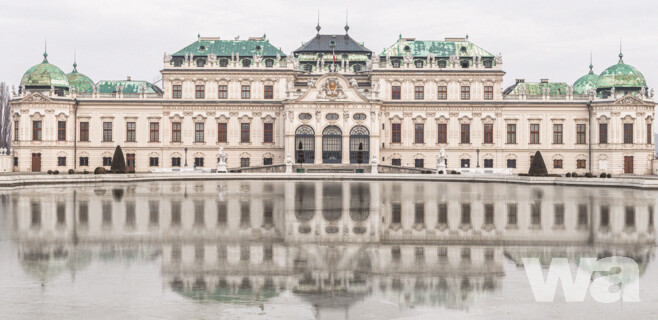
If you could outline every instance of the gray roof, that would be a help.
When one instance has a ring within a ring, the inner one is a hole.
[[[294,51],[295,54],[300,53],[329,52],[335,51],[336,52],[349,52],[372,53],[372,51],[363,46],[348,35],[322,35],[318,34],[309,41],[302,45],[301,47]],[[330,44],[332,40],[335,41],[335,47],[332,51]]]

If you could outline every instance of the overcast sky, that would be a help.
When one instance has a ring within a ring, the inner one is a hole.
[[[278,1],[270,0],[214,1],[140,1],[134,0],[54,1],[0,0],[0,80],[17,86],[23,74],[29,67],[41,62],[45,38],[48,44],[48,60],[68,73],[72,68],[74,48],[77,52],[78,70],[95,80],[131,78],[152,81],[160,79],[163,52],[172,53],[195,41],[197,34],[232,39],[239,34],[241,39],[266,34],[271,43],[289,53],[314,36],[318,10],[323,33],[344,33],[345,9],[349,10],[350,35],[378,54],[397,40],[398,35],[420,39],[438,39],[469,35],[469,40],[494,54],[503,53],[506,86],[518,78],[536,82],[541,78],[571,83],[588,71],[590,50],[593,54],[594,71],[598,73],[618,61],[619,43],[623,37],[624,61],[636,67],[645,75],[649,87],[655,86],[658,70],[658,18],[658,1],[555,1],[392,1],[388,0],[368,1]]]

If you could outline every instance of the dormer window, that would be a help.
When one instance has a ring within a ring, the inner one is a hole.
[[[199,67],[204,67],[206,62],[206,60],[204,59],[197,59],[196,62],[196,66]]]
[[[405,52],[410,52],[410,47],[409,46],[405,46],[404,49]]]
[[[206,49],[205,45],[201,45],[199,48],[199,51],[203,52],[203,51],[207,50]]]
[[[469,68],[469,61],[467,60],[461,60],[460,62],[460,66],[463,68]]]
[[[228,65],[228,59],[221,59],[219,62],[220,67],[227,67]]]
[[[342,58],[346,60],[347,58],[348,60],[348,55],[349,54],[346,53],[342,54]]]
[[[273,67],[273,62],[275,62],[271,59],[267,59],[266,61],[265,59],[265,66],[268,67]]]
[[[305,69],[303,70],[309,73],[313,72],[312,71],[312,64],[304,64],[303,68]]]
[[[393,68],[400,68],[400,60],[392,60],[392,64]]]
[[[466,47],[462,46],[460,50],[460,51],[462,54],[466,54],[467,52],[467,51]]]
[[[416,68],[422,68],[423,66],[423,61],[421,60],[416,60],[415,63]]]
[[[183,62],[183,59],[179,58],[175,58],[177,59],[172,59],[172,64],[176,67],[181,67]]]
[[[251,60],[247,59],[243,59],[245,60],[242,60],[242,66],[245,67],[250,67],[251,63]]]
[[[483,64],[485,68],[492,68],[492,64],[493,64],[492,60],[487,60],[483,61]]]
[[[442,60],[438,61],[438,64],[439,68],[446,68],[447,66],[447,62],[445,60]]]
[[[362,71],[361,70],[361,65],[357,65],[359,64],[355,65],[354,65],[353,69],[355,73],[358,72]]]
[[[260,45],[258,45],[255,47],[256,51],[259,51],[260,52],[262,48]]]

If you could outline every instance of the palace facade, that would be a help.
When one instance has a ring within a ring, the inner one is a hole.
[[[597,75],[591,70],[572,85],[562,82],[531,82],[520,79],[505,89],[502,57],[477,46],[466,37],[424,41],[400,37],[378,55],[347,34],[323,34],[319,32],[288,56],[269,42],[266,36],[231,40],[203,37],[173,54],[164,54],[161,88],[144,80],[94,81],[78,71],[76,63],[68,75],[45,59],[26,72],[12,100],[14,171],[78,170],[108,167],[117,144],[122,147],[129,170],[144,172],[156,168],[198,167],[215,168],[220,146],[227,155],[229,168],[281,165],[289,155],[293,162],[320,167],[351,167],[376,160],[383,165],[436,169],[438,151],[446,150],[448,170],[473,167],[510,168],[517,173],[527,172],[534,152],[541,151],[549,173],[592,172],[650,174],[654,155],[653,124],[655,102],[642,74],[622,60]]]

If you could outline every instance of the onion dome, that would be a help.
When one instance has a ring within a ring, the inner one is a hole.
[[[92,90],[94,83],[89,77],[84,74],[77,72],[77,64],[78,63],[74,62],[73,67],[73,72],[66,74],[68,80],[71,87],[75,89],[76,92],[92,92]]]
[[[36,65],[27,70],[23,76],[21,82],[21,86],[25,86],[26,90],[43,90],[41,91],[50,90],[52,86],[58,92],[68,91],[69,87],[69,82],[67,76],[61,69],[54,65],[48,63],[47,56],[48,56],[45,51],[43,55],[44,58],[42,63]]]
[[[590,68],[589,73],[581,77],[573,83],[574,94],[582,95],[587,94],[590,89],[596,90],[599,77],[593,71],[593,66],[590,60],[589,70]]]
[[[619,58],[619,62],[616,64],[606,69],[601,73],[597,82],[597,88],[639,88],[646,87],[646,81],[642,73],[632,66],[624,63],[623,60],[623,55],[620,51]]]

